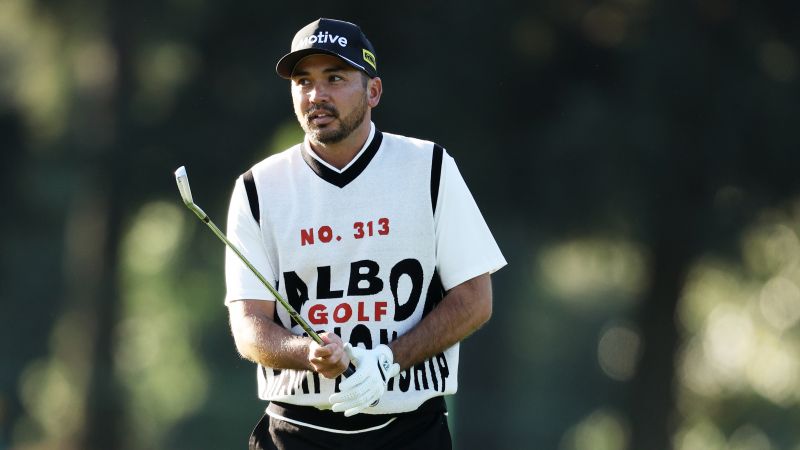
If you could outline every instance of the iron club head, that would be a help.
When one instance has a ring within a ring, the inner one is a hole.
[[[193,204],[193,200],[189,183],[188,178],[187,172],[185,166],[180,166],[175,172],[176,181],[182,198],[184,202],[188,205]]]
[[[191,192],[187,172],[185,166],[181,166],[175,172],[176,181],[182,198],[188,209],[194,212],[212,231],[216,236],[232,250],[253,273],[275,297],[278,302],[287,310],[292,318],[320,345],[324,345],[323,341],[304,319],[297,312],[263,276],[259,272],[247,259],[228,239],[217,227],[200,207],[194,203]],[[345,376],[349,376],[354,372],[352,367],[345,372]]]
[[[187,173],[185,166],[180,166],[175,172],[176,181],[182,198],[186,206],[196,214],[202,221],[209,221],[208,217],[202,209],[197,205],[193,201]]]

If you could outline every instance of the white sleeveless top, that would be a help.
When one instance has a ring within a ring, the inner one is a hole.
[[[416,325],[443,296],[443,292],[480,274],[495,272],[506,263],[452,158],[443,149],[430,142],[377,131],[373,124],[369,139],[354,160],[340,171],[318,159],[306,141],[255,165],[251,171],[257,193],[257,204],[252,206],[242,176],[237,180],[229,207],[227,236],[317,332],[335,332],[346,342],[368,348],[392,341]],[[412,411],[431,397],[456,393],[459,352],[458,343],[426,361],[403,371],[390,381],[380,403],[362,413],[382,414]],[[258,366],[259,398],[330,410],[329,396],[337,390],[341,378],[332,381],[310,371],[281,370]],[[245,299],[274,301],[273,297],[229,248],[226,255],[227,302]],[[304,333],[280,305],[275,306],[277,321],[297,335]]]

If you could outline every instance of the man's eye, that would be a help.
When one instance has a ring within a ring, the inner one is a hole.
[[[343,78],[340,76],[336,75],[332,75],[330,78],[330,81],[341,81]]]

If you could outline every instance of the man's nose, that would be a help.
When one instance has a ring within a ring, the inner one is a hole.
[[[308,97],[310,102],[317,103],[323,103],[329,101],[329,95],[327,91],[323,86],[319,85],[315,85],[312,89],[309,90]]]

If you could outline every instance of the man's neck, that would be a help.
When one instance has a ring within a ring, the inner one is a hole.
[[[325,144],[309,140],[309,144],[314,152],[321,159],[332,166],[341,169],[348,165],[363,147],[367,140],[371,130],[371,122],[365,119],[364,122],[346,138],[339,142],[331,144]]]

